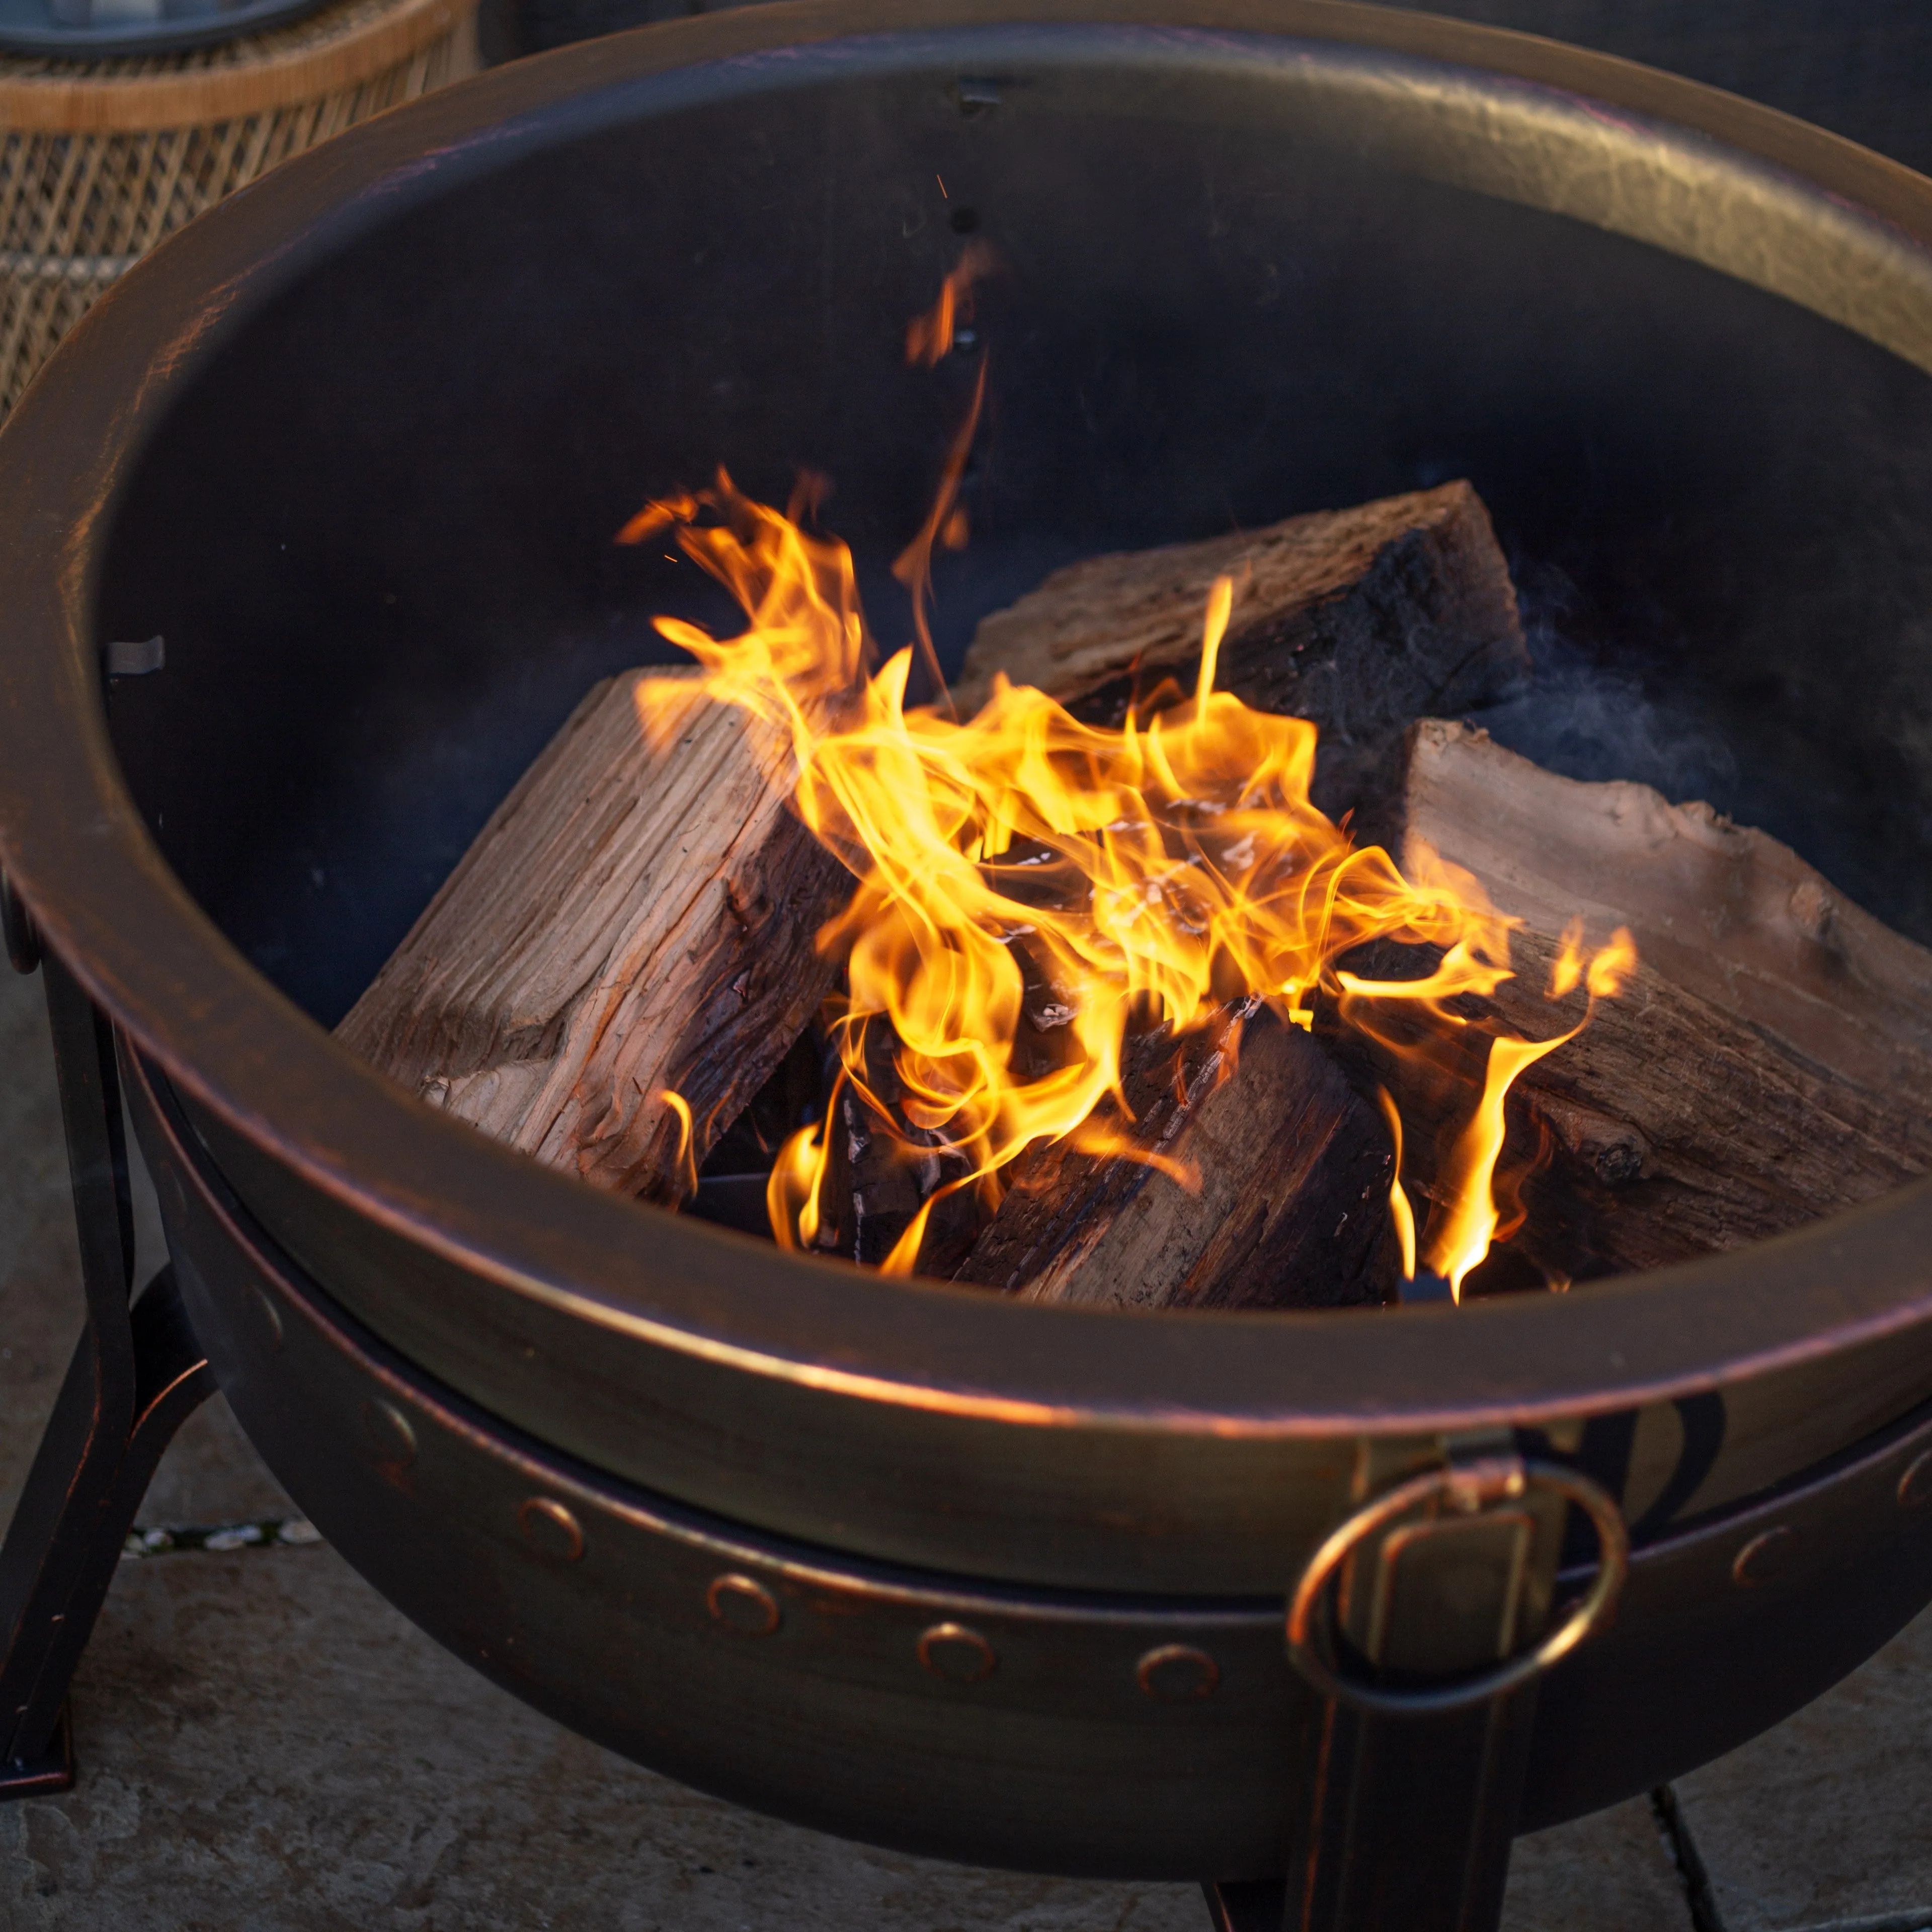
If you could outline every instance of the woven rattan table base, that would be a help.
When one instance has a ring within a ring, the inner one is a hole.
[[[61,338],[122,272],[188,220],[296,152],[477,68],[475,0],[346,0],[286,28],[184,53],[86,63],[27,56],[0,56],[0,418],[10,410]]]

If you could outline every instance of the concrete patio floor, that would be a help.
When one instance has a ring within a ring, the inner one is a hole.
[[[13,1932],[467,1932],[467,1928],[566,1928],[580,1932],[1204,1932],[1205,1910],[1192,1887],[1067,1882],[968,1869],[849,1844],[742,1811],[632,1766],[558,1728],[475,1676],[408,1624],[326,1546],[271,1534],[258,1544],[124,1558],[74,1692],[80,1783],[68,1796],[0,1806],[0,1928]],[[1748,1748],[1682,1780],[1661,1803],[1642,1801],[1518,1843],[1505,1920],[1510,1932],[1910,1932],[1932,1926],[1932,1615],[1834,1692]],[[40,982],[0,972],[0,1517],[9,1514],[80,1323],[76,1265]],[[289,1522],[296,1512],[218,1399],[172,1447],[140,1519],[151,1528]],[[159,1236],[150,1198],[140,1215],[145,1264],[152,1266]]]

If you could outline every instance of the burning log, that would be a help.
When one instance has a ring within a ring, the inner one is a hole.
[[[968,714],[989,695],[994,672],[1047,691],[1085,722],[1118,726],[1132,706],[1196,691],[1202,656],[1202,616],[1216,578],[1233,579],[1234,599],[1213,682],[1257,710],[1306,716],[1320,728],[1314,797],[1333,813],[1353,805],[1416,717],[1494,700],[1528,670],[1513,587],[1483,504],[1466,482],[1346,510],[1299,517],[1262,532],[1084,561],[980,625],[956,696]],[[1242,1001],[1208,1029],[1174,1040],[1163,1029],[1127,1043],[1123,1082],[1134,1117],[1129,1153],[1110,1158],[1078,1136],[1031,1149],[1010,1172],[1010,1190],[956,1276],[1043,1300],[1226,1307],[1382,1301],[1392,1285],[1394,1257],[1384,1210],[1392,1150],[1384,1126],[1306,1034]]]
[[[1354,798],[1418,714],[1493,699],[1528,669],[1513,590],[1482,505],[1466,483],[1350,510],[1297,518],[1268,531],[1075,566],[980,628],[958,697],[969,712],[988,695],[994,670],[1049,692],[1085,722],[1117,726],[1136,700],[1159,706],[1160,680],[1199,692],[1204,612],[1218,578],[1234,579],[1233,610],[1220,645],[1213,686],[1261,709],[1307,716],[1322,728],[1316,782],[1336,809]],[[956,1275],[1041,1299],[1227,1306],[1382,1299],[1391,1259],[1378,1197],[1386,1192],[1390,1151],[1384,1126],[1307,1037],[1244,1003],[1178,1040],[1160,1031],[1128,1042],[1123,1079],[1133,1117],[1126,1154],[1101,1153],[1088,1132],[1035,1146],[1008,1173],[1009,1192]],[[848,1088],[843,1096],[818,1243],[862,1259],[883,1258],[943,1184],[942,1164]],[[941,1273],[973,1228],[956,1196],[945,1227],[928,1230],[920,1264]]]
[[[1467,727],[1430,720],[1410,734],[1396,810],[1406,867],[1427,847],[1476,875],[1500,910],[1523,922],[1511,945],[1518,971],[1494,998],[1504,1023],[1531,1036],[1552,1032],[1551,1010],[1540,996],[1569,920],[1580,914],[1593,934],[1628,927],[1642,960],[1618,999],[1598,1005],[1588,1028],[1562,1051],[1528,1069],[1518,1084],[1555,1144],[1555,1169],[1532,1184],[1527,1234],[1550,1254],[1564,1247],[1590,1271],[1649,1267],[1768,1236],[1886,1192],[1932,1169],[1932,956],[1849,902],[1792,851],[1761,832],[1738,826],[1700,802],[1675,807],[1641,784],[1580,783],[1547,772]]]
[[[1492,694],[1522,668],[1513,598],[1480,505],[1466,485],[1288,526],[1246,544],[1246,600],[1224,576],[1196,590],[1168,553],[1154,570],[1196,622],[1194,701],[1154,734],[1093,730],[1029,692],[1008,692],[965,729],[902,711],[903,662],[858,688],[863,634],[845,551],[738,494],[723,477],[712,492],[648,507],[627,530],[662,528],[740,598],[752,628],[724,641],[668,618],[659,626],[705,666],[699,680],[632,674],[593,693],[503,806],[340,1030],[344,1040],[422,1095],[506,1142],[612,1189],[674,1201],[820,1005],[842,950],[848,969],[832,1117],[790,1132],[772,1182],[779,1238],[896,1269],[914,1265],[1046,1299],[1220,1306],[1382,1300],[1394,1275],[1389,1133],[1298,1020],[1338,931],[1420,938],[1472,929],[1470,908],[1406,886],[1378,854],[1360,854],[1308,801],[1316,734],[1228,693],[1313,713],[1340,743],[1333,783],[1384,761],[1412,707]],[[1081,706],[1128,706],[1137,680],[1188,668],[1188,657],[1144,646],[1155,611],[1136,592],[1142,625],[1112,671],[1089,654]],[[1123,1035],[1132,959],[1170,1011],[1210,1021]],[[1186,554],[1201,572],[1237,562],[1224,541]]]
[[[985,702],[996,672],[1047,692],[1087,722],[1114,725],[1166,678],[1177,697],[1194,691],[1202,656],[1202,614],[1216,578],[1232,578],[1234,604],[1218,658],[1216,686],[1258,710],[1307,717],[1321,729],[1314,800],[1333,817],[1353,804],[1416,718],[1454,715],[1508,694],[1530,669],[1512,584],[1482,501],[1466,481],[1352,508],[1296,517],[1268,529],[1136,553],[1098,556],[1070,566],[979,626],[954,696],[964,716]]]
[[[790,747],[742,710],[703,695],[693,674],[652,670],[627,672],[593,688],[488,824],[337,1032],[344,1042],[422,1096],[512,1145],[608,1189],[666,1202],[686,1192],[709,1146],[777,1067],[827,991],[834,965],[814,950],[816,931],[850,890],[850,877],[790,809]]]
[[[1271,1307],[1381,1303],[1393,1292],[1396,1258],[1385,1212],[1392,1156],[1388,1131],[1310,1035],[1248,998],[1222,1010],[1212,1026],[1175,1036],[1164,1025],[1130,1039],[1124,1058],[1123,1085],[1133,1115],[1123,1148],[1096,1148],[1082,1135],[1035,1146],[1013,1165],[1005,1198],[956,1276],[1040,1301],[1154,1307]]]

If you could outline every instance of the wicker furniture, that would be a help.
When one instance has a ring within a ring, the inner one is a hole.
[[[477,69],[476,0],[346,0],[285,28],[189,52],[89,62],[0,55],[0,418],[7,414],[58,341],[102,291],[141,255],[194,216],[303,148]]]

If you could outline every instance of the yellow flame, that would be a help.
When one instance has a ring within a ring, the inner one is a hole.
[[[1581,920],[1566,929],[1546,998],[1556,998],[1584,982],[1592,1004],[1575,1026],[1550,1040],[1537,1042],[1498,1036],[1490,1043],[1482,1097],[1474,1114],[1456,1140],[1438,1185],[1437,1210],[1430,1218],[1424,1252],[1424,1264],[1449,1281],[1453,1296],[1460,1301],[1463,1279],[1487,1254],[1500,1221],[1494,1174],[1507,1132],[1503,1106],[1511,1086],[1524,1070],[1582,1032],[1598,998],[1615,996],[1637,958],[1628,930],[1618,927],[1609,943],[1582,964]]]
[[[1582,980],[1584,967],[1582,945],[1585,924],[1580,916],[1570,920],[1562,937],[1558,956],[1553,965],[1545,997],[1554,1001],[1566,996]]]
[[[1213,1024],[1238,999],[1265,1000],[1287,1022],[1312,1027],[1318,996],[1378,1038],[1373,1014],[1398,1006],[1444,1040],[1468,1034],[1466,1004],[1510,978],[1509,928],[1472,877],[1422,850],[1405,876],[1380,848],[1358,846],[1310,802],[1316,730],[1307,721],[1255,711],[1214,687],[1234,599],[1231,579],[1215,580],[1204,614],[1201,668],[1193,700],[1106,729],[1082,723],[1043,693],[999,678],[980,712],[959,722],[940,679],[927,618],[933,550],[966,540],[959,490],[987,392],[984,360],[928,515],[893,568],[912,596],[916,643],[877,669],[845,547],[802,526],[816,500],[808,483],[784,515],[742,494],[722,469],[712,488],[648,504],[618,535],[628,544],[674,532],[677,548],[733,593],[747,622],[732,638],[666,616],[656,628],[700,662],[704,692],[772,725],[799,816],[855,875],[853,898],[818,937],[845,964],[845,992],[833,1022],[840,1079],[912,1160],[946,1156],[950,1178],[931,1193],[884,1267],[911,1272],[936,1204],[967,1186],[996,1203],[1001,1170],[1033,1142],[1076,1135],[1080,1148],[1148,1160],[1194,1184],[1184,1163],[1132,1146],[1120,1066],[1129,1031],[1159,1022],[1176,1034]],[[1568,1035],[1546,1042],[1492,1039],[1479,1102],[1451,1149],[1422,1256],[1460,1289],[1498,1227],[1495,1175],[1510,1083]],[[782,1148],[766,1193],[775,1233],[787,1246],[820,1241],[836,1124],[831,1113]],[[945,355],[992,253],[974,246],[906,337],[908,359],[930,366]],[[1550,982],[1556,998],[1586,977],[1592,1000],[1614,992],[1635,959],[1624,932],[1583,968],[1579,928],[1568,935]],[[1436,950],[1436,964],[1417,978],[1370,979],[1339,962],[1374,941]],[[1417,1267],[1416,1225],[1402,1180],[1401,1114],[1382,1092],[1396,1152],[1390,1200],[1409,1276]],[[915,647],[938,703],[907,701]],[[693,1139],[688,1107],[668,1093],[682,1120],[687,1168]],[[868,1070],[890,1065],[892,1096],[876,1090]]]
[[[766,1204],[772,1228],[780,1246],[788,1248],[813,1246],[817,1242],[821,1223],[820,1192],[826,1164],[822,1157],[830,1124],[823,1122],[802,1129],[789,1138],[780,1149],[767,1183]]]
[[[1613,933],[1610,942],[1592,958],[1587,976],[1587,991],[1592,1000],[1616,997],[1638,963],[1638,956],[1633,938],[1627,928],[1619,926]]]
[[[1207,704],[1214,689],[1220,649],[1226,632],[1232,609],[1233,586],[1231,578],[1223,575],[1216,577],[1211,587],[1204,623],[1203,646],[1196,704],[1196,724],[1204,721]]]
[[[694,1157],[694,1134],[692,1111],[685,1098],[675,1090],[662,1089],[658,1096],[678,1122],[680,1139],[676,1159],[679,1172],[680,1198],[688,1198],[697,1192],[698,1180]]]
[[[1414,1217],[1401,1179],[1403,1141],[1401,1118],[1394,1100],[1385,1088],[1377,1087],[1377,1100],[1390,1129],[1394,1147],[1390,1194],[1390,1210],[1400,1248],[1402,1273],[1405,1280],[1414,1280],[1415,1273],[1416,1241]]]
[[[1497,1036],[1490,1047],[1483,1094],[1475,1112],[1454,1143],[1444,1174],[1438,1184],[1437,1209],[1430,1217],[1424,1252],[1424,1264],[1448,1280],[1454,1298],[1460,1302],[1463,1279],[1487,1254],[1499,1218],[1494,1193],[1493,1173],[1506,1136],[1503,1105],[1510,1087],[1523,1070],[1566,1042],[1580,1029],[1540,1042]]]
[[[1135,1016],[1159,1015],[1177,1032],[1206,1024],[1232,998],[1250,992],[1304,1025],[1319,989],[1410,1006],[1458,1026],[1444,1001],[1492,991],[1508,974],[1508,926],[1470,878],[1425,854],[1406,880],[1383,850],[1357,847],[1309,800],[1316,732],[1306,721],[1254,711],[1203,680],[1193,704],[1110,730],[1082,723],[1042,692],[998,680],[984,710],[964,724],[905,703],[909,651],[863,677],[867,643],[847,553],[742,495],[722,472],[713,490],[651,506],[626,530],[627,541],[663,530],[736,596],[748,624],[727,640],[668,617],[658,627],[705,667],[706,689],[790,732],[800,817],[856,875],[854,896],[820,938],[845,959],[848,992],[835,1030],[844,1077],[886,1124],[894,1111],[868,1084],[866,1034],[886,1028],[901,1120],[964,1163],[956,1188],[997,1172],[1032,1142],[1082,1131],[1082,1144],[1124,1150],[1121,1045]],[[1457,1156],[1457,1201],[1424,1258],[1459,1284],[1496,1222],[1487,1194],[1509,1082],[1556,1043],[1502,1040],[1492,1051],[1483,1098]],[[787,1144],[770,1186],[774,1220],[795,1239],[814,1239],[826,1136],[814,1126]],[[1371,940],[1441,948],[1440,964],[1421,979],[1370,981],[1336,967],[1342,956]],[[924,1215],[890,1259],[896,1269],[914,1266]],[[1203,643],[1225,628],[1224,591],[1210,604]],[[1590,968],[1593,987],[1618,970],[1602,956]]]

